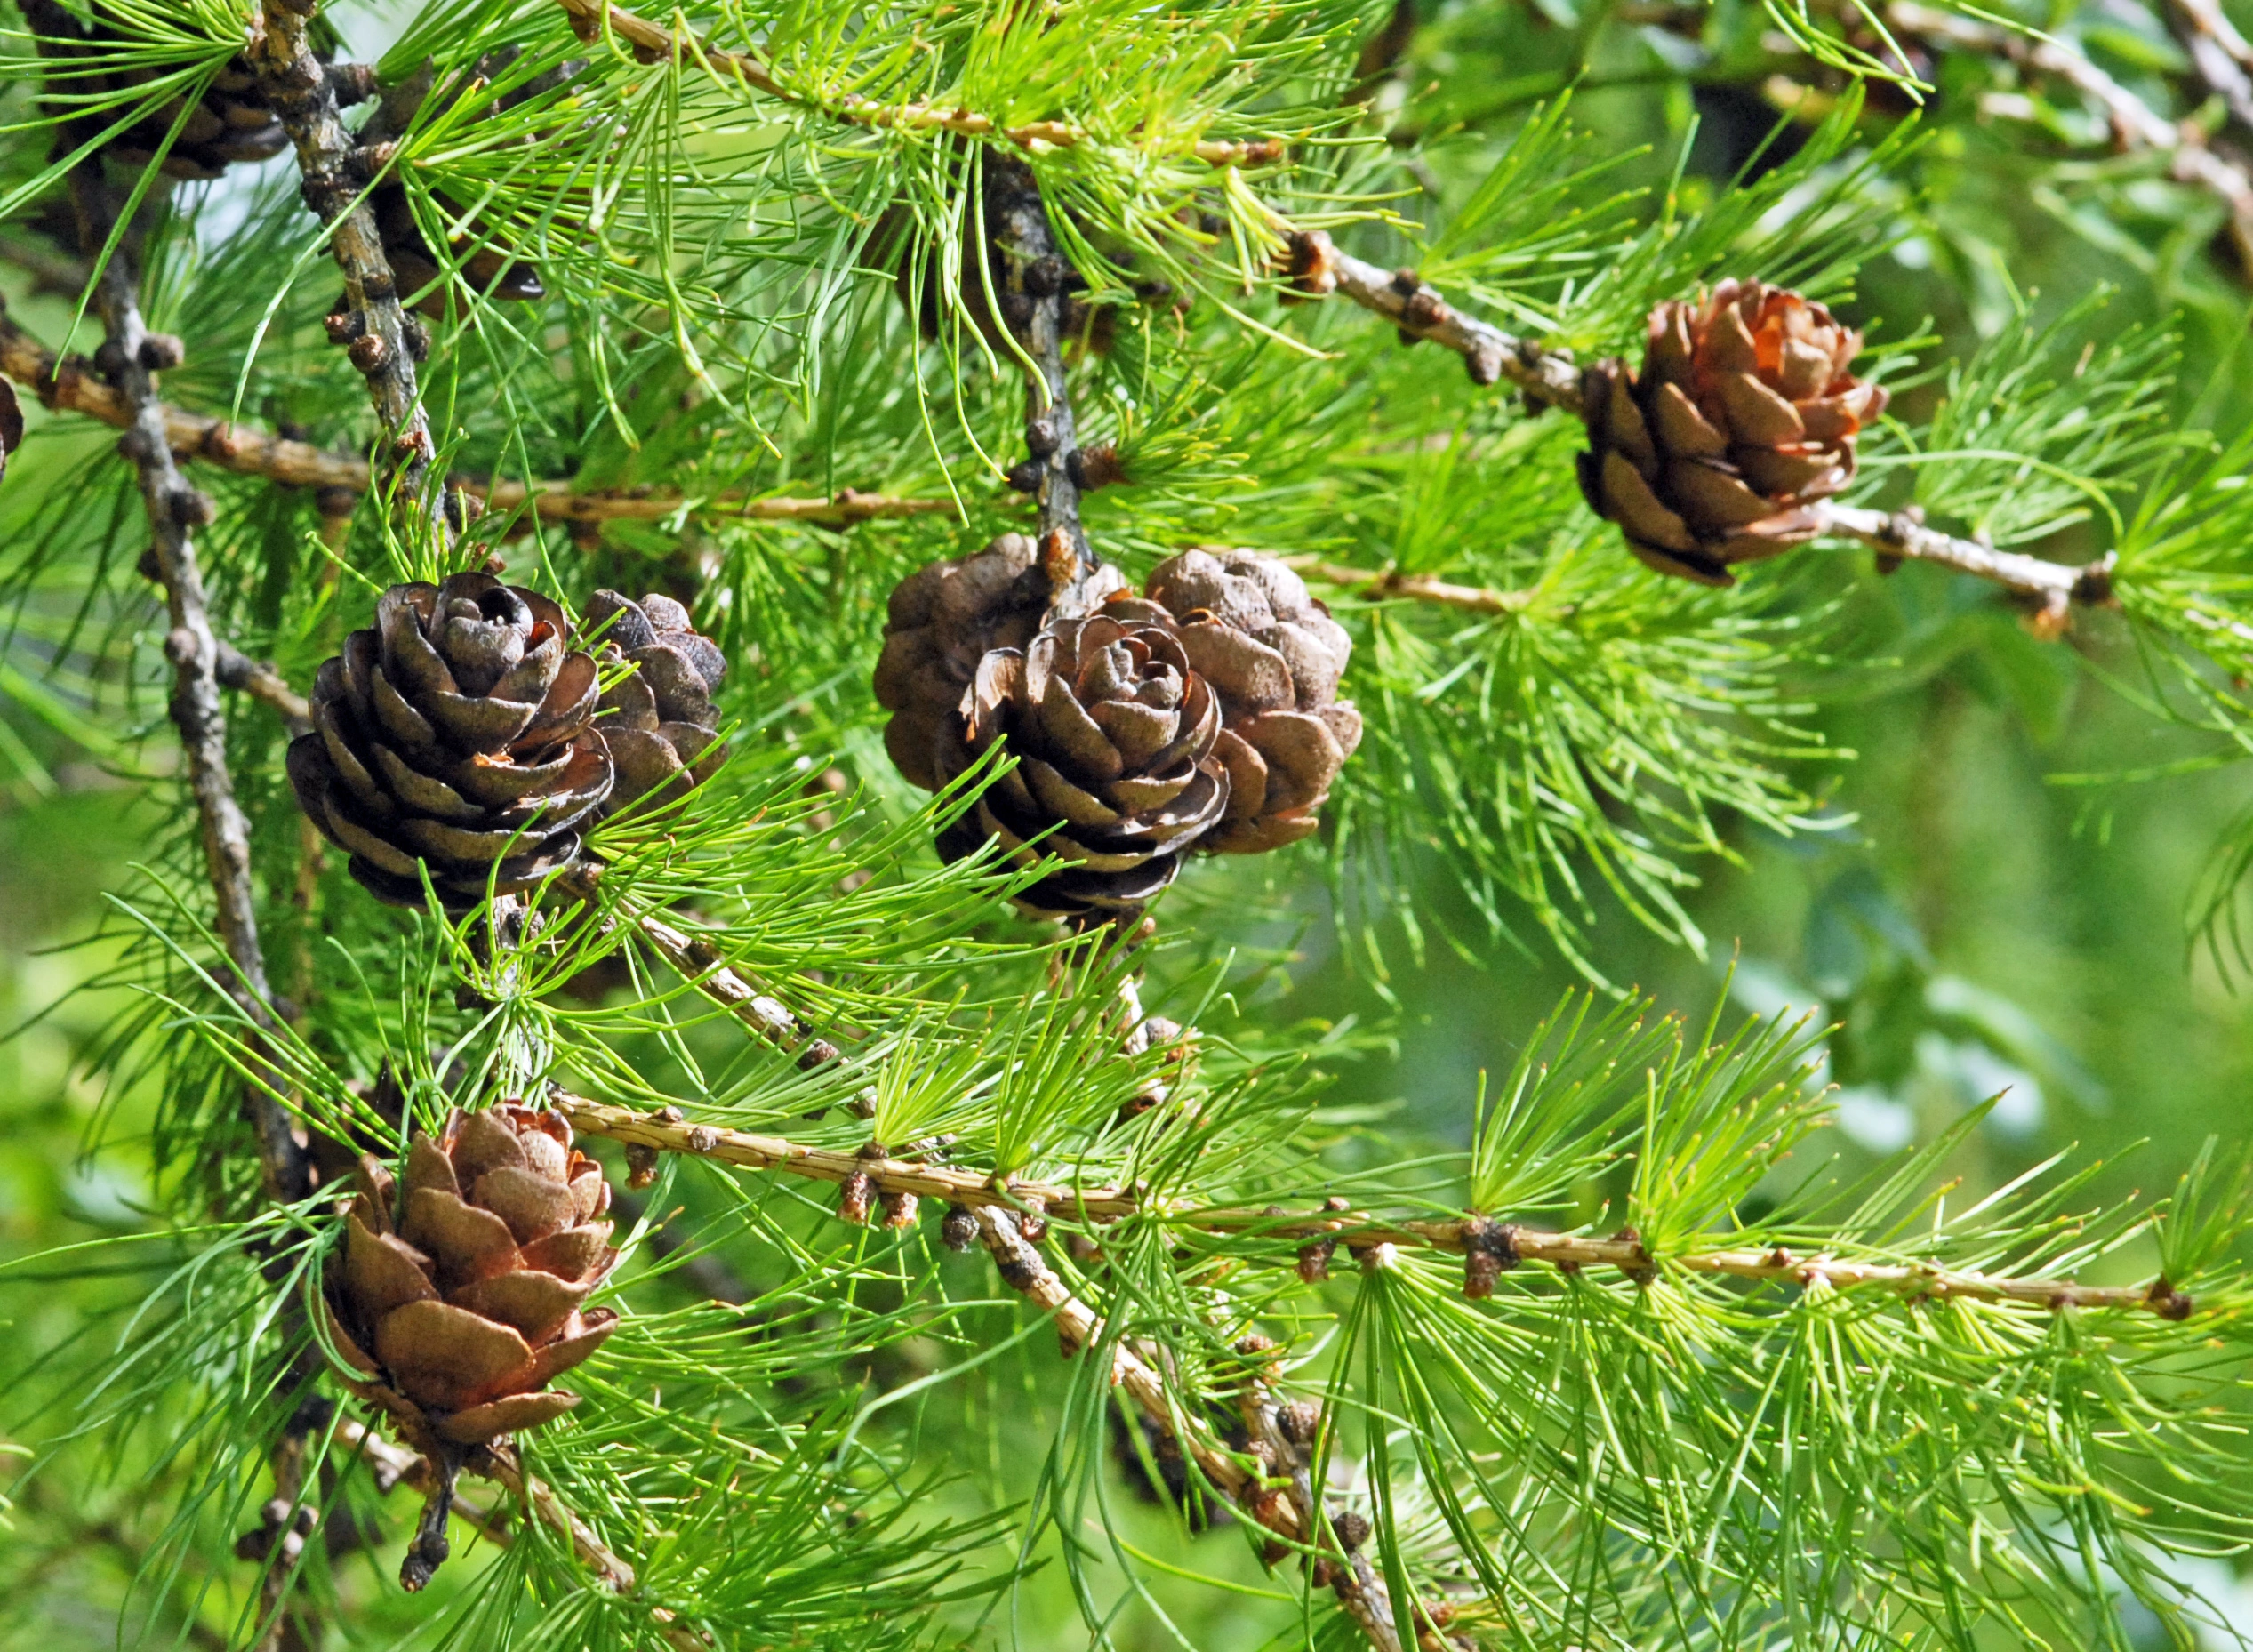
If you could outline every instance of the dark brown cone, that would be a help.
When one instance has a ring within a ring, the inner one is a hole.
[[[1335,695],[1351,653],[1351,639],[1295,573],[1274,557],[1239,549],[1213,553],[1193,549],[1163,563],[1150,575],[1148,597],[1176,617],[1192,666],[1212,686],[1221,702],[1223,728],[1215,747],[1231,776],[1231,796],[1218,828],[1198,845],[1206,853],[1253,854],[1276,848],[1313,833],[1332,782],[1359,742],[1363,726],[1357,707]]]
[[[1295,575],[1271,557],[1188,551],[1159,566],[1141,598],[1106,564],[1078,582],[1057,606],[1031,541],[1010,533],[971,558],[926,566],[897,588],[876,684],[878,701],[893,712],[886,748],[907,778],[930,790],[942,787],[998,743],[1019,760],[940,841],[942,855],[960,859],[991,839],[1022,865],[1048,854],[1070,863],[1019,897],[1026,910],[1085,923],[1133,916],[1172,881],[1186,852],[1256,853],[1311,834],[1331,783],[1360,737],[1359,711],[1335,696],[1351,641]]]
[[[1786,289],[1727,279],[1701,304],[1669,301],[1653,311],[1643,367],[1632,379],[1617,358],[1599,364],[1584,375],[1583,396],[1592,446],[1579,460],[1580,485],[1594,510],[1621,525],[1634,553],[1659,571],[1717,587],[1734,583],[1731,565],[1768,557],[1816,536],[1821,525],[1813,504],[1842,490],[1856,471],[1856,436],[1886,405],[1886,391],[1848,371],[1862,341],[1824,307]]]
[[[341,1262],[330,1274],[327,1328],[338,1351],[359,1375],[365,1391],[404,1423],[441,1443],[470,1447],[549,1420],[578,1404],[578,1395],[548,1389],[550,1380],[589,1356],[616,1327],[614,1312],[581,1306],[617,1261],[605,1220],[610,1191],[596,1162],[573,1150],[569,1127],[557,1113],[509,1104],[449,1119],[441,1142],[417,1132],[401,1179],[371,1155],[360,1159]]]
[[[573,627],[555,602],[481,573],[461,573],[441,585],[394,586],[378,600],[375,625],[348,637],[343,654],[322,665],[310,696],[315,731],[292,742],[287,771],[302,809],[328,838],[349,853],[352,875],[381,900],[421,906],[423,870],[449,908],[468,908],[484,898],[489,878],[497,892],[522,890],[579,857],[581,828],[612,792],[613,760],[592,725],[597,698],[595,660],[572,648]]]
[[[1052,587],[1031,538],[1010,532],[971,557],[930,564],[902,581],[890,595],[884,648],[874,678],[878,702],[893,714],[885,732],[887,753],[911,783],[934,791],[942,783],[937,766],[942,730],[956,717],[982,659],[993,649],[1024,650],[1038,631],[1051,603]],[[1124,587],[1113,570],[1096,595]]]
[[[155,164],[162,152],[162,174],[183,181],[216,180],[235,162],[264,162],[290,146],[279,118],[261,97],[255,75],[246,61],[237,57],[217,71],[191,106],[176,92],[145,108],[144,100],[158,92],[158,83],[192,66],[177,60],[162,63],[127,61],[124,53],[147,41],[146,23],[124,21],[96,1],[85,22],[51,0],[46,4],[21,8],[42,39],[41,52],[71,63],[70,70],[51,81],[57,113],[65,116],[71,142],[100,136],[110,122],[131,111],[138,117],[102,140],[100,152],[124,167],[139,171]],[[101,116],[68,116],[95,101],[125,100]],[[318,26],[313,32],[316,53],[325,59],[332,53],[329,30]]]
[[[170,99],[110,140],[102,151],[122,165],[138,170],[148,166],[163,150],[162,173],[180,181],[219,179],[231,163],[259,163],[284,151],[290,142],[281,122],[259,96],[255,76],[247,64],[237,58],[222,68],[181,121],[182,100]],[[164,72],[152,68],[122,68],[101,77],[106,89],[120,92],[149,84]],[[84,80],[73,79],[70,91],[82,97],[93,90]],[[164,146],[176,121],[181,123],[167,150]]]
[[[1038,913],[1089,923],[1137,913],[1175,877],[1183,854],[1218,822],[1228,802],[1229,778],[1214,749],[1221,729],[1218,698],[1191,667],[1178,630],[1161,608],[1129,600],[1107,603],[1092,615],[1051,616],[1024,650],[998,649],[984,655],[955,721],[941,729],[937,767],[943,785],[998,743],[1016,758],[939,843],[943,856],[960,859],[990,838],[1022,866],[1051,855],[1069,863],[1017,897],[1022,907]]]
[[[722,754],[714,746],[718,719],[711,697],[725,676],[725,658],[715,643],[694,630],[686,607],[669,597],[652,592],[637,603],[613,590],[597,590],[586,604],[585,619],[590,632],[599,630],[602,662],[629,662],[637,669],[601,695],[595,727],[611,754],[614,787],[602,811],[606,816],[643,802],[653,808],[677,798],[710,772]]]

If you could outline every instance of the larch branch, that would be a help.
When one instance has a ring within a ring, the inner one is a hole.
[[[983,113],[919,100],[892,104],[854,92],[819,94],[783,84],[764,60],[750,53],[721,49],[683,29],[680,33],[605,0],[558,0],[581,39],[592,44],[609,33],[647,61],[694,62],[766,95],[821,112],[844,123],[877,130],[950,134],[975,140],[1006,141],[1025,151],[1077,147],[1090,142],[1089,133],[1070,122],[1049,120],[1006,127]],[[1185,146],[1185,153],[1215,168],[1271,164],[1283,158],[1286,146],[1279,140],[1199,140]]]
[[[1502,1245],[1515,1262],[1539,1262],[1566,1271],[1601,1267],[1640,1278],[1656,1270],[1847,1289],[1882,1289],[1905,1297],[2014,1303],[2049,1310],[2075,1307],[2148,1311],[2173,1320],[2189,1316],[2193,1303],[2163,1278],[2141,1286],[2099,1287],[2058,1279],[2000,1276],[1920,1263],[1742,1247],[1715,1247],[1656,1258],[1635,1237],[1595,1238],[1500,1223],[1481,1215],[1411,1219],[1369,1210],[1325,1208],[1296,1214],[1153,1199],[1133,1186],[1085,1187],[998,1176],[978,1169],[840,1150],[645,1113],[556,1089],[549,1101],[578,1131],[621,1143],[838,1184],[858,1174],[879,1191],[908,1193],[977,1210],[1033,1210],[1095,1226],[1140,1215],[1192,1231],[1366,1247],[1386,1244],[1468,1255]]]
[[[751,496],[730,489],[695,498],[664,489],[580,490],[569,480],[515,481],[452,477],[448,483],[493,511],[509,512],[528,506],[541,520],[569,524],[662,519],[684,509],[697,518],[766,521],[840,527],[866,521],[954,514],[960,508],[950,498],[901,496],[846,488],[831,497]],[[363,494],[373,485],[370,466],[364,457],[286,437],[256,426],[159,405],[168,446],[177,460],[206,462],[237,475],[264,477],[279,485]],[[122,429],[134,418],[123,398],[82,357],[59,358],[14,321],[0,304],[0,373],[32,390],[48,410],[76,413]]]
[[[1379,1652],[1402,1652],[1391,1603],[1374,1570],[1342,1553],[1326,1520],[1318,1518],[1302,1455],[1303,1444],[1286,1440],[1276,1423],[1271,1392],[1255,1380],[1240,1405],[1257,1453],[1230,1451],[1207,1421],[1174,1395],[1163,1370],[1168,1360],[1161,1350],[1124,1335],[1110,1344],[1110,1384],[1124,1392],[1152,1423],[1174,1439],[1207,1480],[1253,1522],[1288,1543],[1324,1552],[1331,1582],[1340,1601]],[[993,1204],[974,1207],[978,1233],[1005,1285],[1050,1313],[1068,1356],[1101,1345],[1107,1333],[1102,1319],[1046,1263],[1036,1245],[1025,1237],[1018,1214]]]
[[[237,798],[227,754],[227,734],[218,673],[220,653],[190,528],[208,518],[209,502],[180,477],[165,437],[155,373],[181,358],[180,341],[148,333],[140,309],[136,280],[126,252],[119,246],[102,266],[92,296],[106,335],[100,357],[125,420],[120,450],[136,468],[170,623],[164,647],[174,674],[168,710],[181,742],[207,874],[215,896],[214,927],[234,973],[229,989],[254,1023],[270,1028],[269,989],[258,929],[247,821]],[[245,1097],[269,1193],[285,1202],[301,1197],[309,1184],[306,1158],[282,1106],[260,1087],[251,1087]],[[68,182],[83,245],[92,258],[108,245],[116,222],[98,157],[73,169]]]

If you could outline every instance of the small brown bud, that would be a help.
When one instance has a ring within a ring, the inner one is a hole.
[[[1464,1228],[1465,1268],[1463,1295],[1470,1300],[1491,1298],[1496,1279],[1503,1271],[1516,1267],[1521,1259],[1516,1245],[1516,1227],[1477,1215],[1467,1222]]]
[[[1346,1511],[1334,1516],[1331,1522],[1333,1531],[1341,1548],[1348,1554],[1355,1553],[1367,1540],[1373,1531],[1369,1520],[1358,1512]]]
[[[859,1226],[867,1221],[875,1190],[873,1182],[865,1172],[855,1169],[847,1175],[841,1185],[838,1213],[839,1220]]]
[[[942,1223],[940,1231],[942,1242],[955,1252],[966,1252],[974,1248],[977,1241],[978,1228],[974,1213],[966,1207],[957,1204],[949,1206]]]
[[[180,365],[185,358],[184,346],[180,339],[169,333],[148,333],[142,339],[138,353],[140,365],[150,373],[168,371]]]
[[[629,1189],[638,1191],[649,1187],[654,1182],[659,1159],[658,1150],[645,1143],[628,1143],[625,1155],[628,1169],[627,1184]]]
[[[1311,1446],[1319,1434],[1322,1415],[1320,1407],[1311,1401],[1302,1400],[1279,1407],[1275,1422],[1278,1431],[1287,1442],[1303,1449]]]
[[[1403,310],[1403,320],[1410,327],[1421,333],[1428,333],[1452,318],[1452,312],[1439,294],[1428,287],[1419,286],[1408,298]]]
[[[1094,447],[1075,449],[1067,458],[1067,469],[1076,485],[1084,491],[1090,492],[1126,481],[1126,475],[1113,445],[1104,444]]]
[[[371,376],[381,371],[391,358],[390,348],[379,333],[366,333],[354,339],[347,349],[347,354],[355,367],[364,374]]]
[[[1464,358],[1467,373],[1472,383],[1483,389],[1497,382],[1502,374],[1503,354],[1499,348],[1489,341],[1481,341]]]
[[[826,1039],[817,1038],[808,1042],[801,1050],[797,1059],[797,1065],[802,1071],[808,1071],[840,1060],[840,1053],[837,1046]]]
[[[136,562],[136,570],[141,577],[152,582],[161,582],[164,574],[156,548],[153,544],[144,549]]]
[[[919,1202],[918,1196],[911,1191],[886,1191],[882,1196],[885,1228],[891,1230],[904,1230],[914,1226],[917,1221]]]
[[[1046,468],[1039,459],[1027,459],[1010,468],[1005,474],[1006,485],[1015,493],[1031,493],[1038,492]]]
[[[1038,1244],[1045,1239],[1048,1231],[1048,1221],[1044,1209],[1038,1203],[1029,1203],[1027,1208],[1019,1216],[1020,1231],[1027,1243]]]
[[[195,528],[208,525],[217,519],[217,506],[210,496],[193,487],[181,483],[168,494],[167,501],[173,518],[182,528]]]
[[[1288,286],[1283,296],[1286,303],[1303,302],[1327,297],[1337,289],[1337,265],[1335,247],[1327,233],[1317,230],[1294,233],[1287,242]]]
[[[1322,1282],[1330,1277],[1331,1263],[1337,1247],[1337,1241],[1331,1238],[1323,1238],[1302,1246],[1297,1254],[1297,1272],[1303,1282],[1311,1284]]]
[[[428,325],[418,317],[411,313],[403,317],[402,341],[411,359],[418,363],[427,362],[429,354],[431,337]]]
[[[324,326],[331,343],[340,346],[349,345],[366,333],[365,317],[356,309],[341,306],[324,317]]]
[[[708,1155],[716,1150],[719,1143],[718,1134],[710,1126],[697,1125],[688,1129],[686,1134],[686,1144],[691,1151]]]

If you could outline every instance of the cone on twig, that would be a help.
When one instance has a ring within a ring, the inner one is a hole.
[[[974,557],[921,569],[895,589],[875,689],[892,713],[886,748],[910,781],[937,790],[998,746],[1016,760],[941,839],[942,854],[958,860],[990,840],[1026,867],[1049,855],[1064,863],[1018,898],[1027,910],[1086,925],[1131,918],[1171,882],[1187,852],[1255,853],[1311,833],[1331,782],[1360,736],[1359,712],[1335,696],[1351,642],[1293,573],[1270,557],[1188,552],[1161,565],[1140,597],[1108,564],[1059,578],[1026,537],[1006,533]]]
[[[324,834],[349,854],[352,875],[381,901],[422,905],[424,873],[449,908],[474,906],[491,886],[501,894],[527,888],[581,855],[581,830],[612,793],[613,758],[594,726],[597,673],[593,657],[573,647],[573,630],[561,609],[547,597],[480,573],[461,573],[438,584],[394,586],[378,600],[375,625],[349,636],[343,654],[320,667],[310,699],[315,729],[291,744],[287,770],[301,806]]]
[[[1788,289],[1726,279],[1703,302],[1669,301],[1653,311],[1644,363],[1632,377],[1617,358],[1597,364],[1584,375],[1582,397],[1592,445],[1578,461],[1581,486],[1593,510],[1621,525],[1634,553],[1655,569],[1710,585],[1731,585],[1733,565],[1769,557],[1817,536],[1823,525],[1815,503],[1840,491],[1855,475],[1856,435],[1886,405],[1886,391],[1848,371],[1862,339],[1820,305]]]
[[[573,1150],[568,1124],[552,1111],[509,1104],[449,1119],[439,1140],[416,1133],[401,1178],[371,1155],[358,1161],[341,1264],[332,1269],[324,1310],[330,1343],[357,1377],[357,1389],[391,1414],[420,1449],[476,1446],[551,1419],[578,1404],[578,1395],[549,1388],[551,1380],[591,1355],[616,1326],[616,1314],[582,1303],[614,1265],[608,1188],[596,1162]]]
[[[637,603],[611,589],[596,590],[586,605],[585,619],[605,667],[621,661],[636,667],[601,695],[595,726],[612,756],[615,784],[603,813],[613,814],[638,803],[655,807],[676,798],[708,774],[721,754],[713,748],[718,720],[711,698],[725,676],[725,658],[715,643],[694,630],[686,607],[669,597],[652,592]]]

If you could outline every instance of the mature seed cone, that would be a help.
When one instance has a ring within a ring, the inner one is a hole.
[[[613,760],[593,723],[597,704],[596,661],[573,646],[571,623],[550,599],[480,573],[463,573],[439,584],[396,585],[378,598],[375,627],[351,633],[342,654],[321,666],[310,700],[316,731],[292,742],[287,769],[301,806],[323,833],[350,854],[351,873],[378,898],[397,904],[422,905],[422,870],[448,906],[467,907],[484,898],[489,879],[498,893],[525,889],[580,855],[581,828],[612,793]]]
[[[1191,663],[1220,695],[1223,727],[1215,748],[1229,773],[1231,790],[1219,829],[1198,846],[1207,853],[1253,854],[1281,846],[1313,833],[1330,786],[1359,742],[1363,726],[1357,707],[1335,695],[1351,653],[1351,639],[1293,571],[1273,557],[1238,549],[1215,554],[1193,549],[1163,563],[1150,575],[1148,597],[1176,616]]]
[[[162,172],[179,180],[206,180],[220,178],[230,163],[260,163],[286,149],[290,141],[278,118],[259,95],[255,76],[246,63],[237,58],[221,68],[182,120],[183,100],[170,99],[116,135],[103,151],[123,165],[137,169],[148,166],[163,150]],[[103,77],[112,90],[124,91],[152,83],[164,71],[140,68],[120,70]],[[73,91],[83,93],[90,88],[82,81],[73,83]],[[168,150],[164,147],[176,123],[180,124]]]
[[[1315,830],[1316,810],[1360,732],[1358,712],[1334,696],[1351,643],[1294,575],[1270,557],[1188,552],[1160,566],[1141,598],[1106,565],[1058,587],[1029,540],[1007,533],[974,557],[923,568],[895,589],[875,688],[892,712],[886,747],[909,780],[937,790],[998,743],[1019,760],[940,841],[942,854],[958,859],[993,839],[1022,865],[1051,854],[1069,863],[1018,898],[1028,910],[1087,924],[1135,914],[1170,883],[1191,848],[1247,854],[1286,844]]]
[[[615,1312],[581,1305],[617,1260],[605,1213],[611,1192],[596,1162],[573,1150],[569,1125],[553,1112],[511,1104],[449,1119],[440,1142],[417,1132],[410,1148],[403,1184],[372,1154],[358,1161],[342,1268],[331,1280],[326,1327],[337,1351],[363,1379],[361,1390],[413,1431],[454,1445],[476,1445],[551,1419],[578,1404],[577,1394],[547,1390],[549,1381],[593,1353],[616,1326]]]
[[[1862,340],[1820,305],[1783,288],[1727,279],[1701,304],[1676,301],[1660,305],[1649,319],[1649,344],[1640,373],[1631,378],[1617,358],[1597,365],[1584,374],[1582,389],[1592,447],[1579,460],[1580,483],[1592,509],[1622,525],[1633,552],[1656,569],[1711,585],[1733,584],[1730,565],[1773,556],[1821,531],[1814,503],[1841,490],[1855,473],[1856,433],[1886,405],[1884,389],[1858,380],[1848,370]]]
[[[694,630],[686,607],[669,597],[652,592],[637,603],[613,590],[595,591],[584,611],[590,632],[603,627],[599,646],[605,664],[620,659],[638,668],[601,695],[596,727],[611,753],[615,784],[603,812],[612,814],[645,799],[653,807],[679,797],[708,771],[718,753],[699,765],[716,738],[718,717],[710,699],[725,676],[725,659],[716,644]]]

